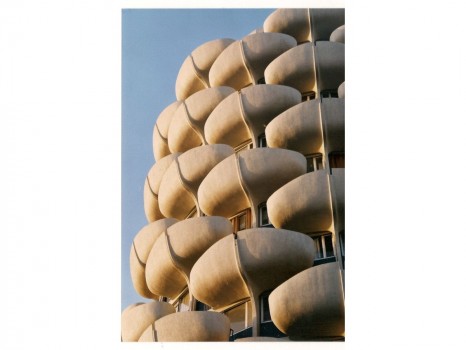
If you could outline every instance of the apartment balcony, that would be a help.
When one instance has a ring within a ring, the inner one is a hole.
[[[274,32],[287,34],[295,38],[298,43],[304,42],[310,40],[310,22],[309,9],[296,8],[294,9],[278,9],[268,16],[264,23],[264,32]]]
[[[172,153],[169,148],[168,143],[168,132],[171,121],[174,114],[178,107],[180,106],[181,102],[175,101],[164,109],[159,115],[154,126],[153,133],[153,152],[155,160],[157,161],[168,155]]]
[[[335,152],[345,152],[345,99],[341,98],[323,98],[321,104],[321,110],[323,122],[325,124],[326,132],[326,150],[328,154]]]

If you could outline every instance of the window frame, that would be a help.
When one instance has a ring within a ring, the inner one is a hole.
[[[266,202],[262,202],[264,203],[259,204],[258,209],[258,227],[274,227],[270,220],[268,213]],[[263,214],[262,210],[264,209],[264,207],[267,212],[267,222],[269,223],[264,224],[263,221]]]
[[[314,154],[309,154],[305,155],[306,161],[306,173],[314,172],[319,170],[323,170],[324,169],[323,156],[321,153],[312,153]],[[308,170],[310,169],[309,163],[312,162],[312,170]]]
[[[268,297],[269,297],[273,290],[269,290],[261,294],[260,299],[260,322],[261,324],[273,322],[271,318],[270,311],[270,306],[268,301]],[[268,309],[269,312],[268,312],[270,319],[265,320],[265,312],[264,303],[267,303]]]
[[[333,233],[329,231],[314,233],[307,234],[313,241],[315,249],[314,266],[327,263],[336,261],[336,250],[334,246]],[[325,237],[330,237],[332,243],[330,247],[333,255],[327,256],[327,251],[326,246]],[[317,240],[319,240],[321,250],[322,254],[322,257],[317,257],[318,253]]]
[[[233,228],[233,232],[236,232],[251,228],[251,210],[252,209],[248,208],[246,209],[241,211],[229,218],[229,220],[232,224]],[[244,216],[242,215],[246,215],[246,221],[245,226],[247,226],[243,229],[239,229],[239,217]]]

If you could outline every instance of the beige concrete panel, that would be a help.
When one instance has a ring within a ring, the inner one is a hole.
[[[205,124],[204,131],[206,140],[210,144],[226,144],[235,147],[248,140],[253,138],[249,129],[242,116],[242,111],[240,97],[240,93],[234,93],[225,98],[212,112],[209,116]]]
[[[230,323],[228,317],[220,313],[204,311],[187,311],[173,314],[157,321],[155,325],[157,336],[159,342],[177,342],[200,341],[229,341]]]
[[[330,37],[329,41],[342,43],[345,44],[345,26],[343,25],[334,30],[330,36]]]
[[[222,86],[228,86],[234,88],[235,90],[239,90],[246,86],[254,83],[248,71],[243,54],[242,44],[240,41],[236,41],[224,50],[218,57],[211,67],[209,74],[209,80],[211,87]]]
[[[341,98],[345,98],[345,82],[343,82],[338,88],[338,97]]]
[[[334,207],[333,209],[336,214],[336,221],[335,226],[337,231],[342,231],[345,227],[345,168],[334,168],[330,177],[331,184],[335,196]]]
[[[170,249],[165,234],[162,234],[155,242],[149,254],[146,265],[145,275],[148,288],[153,294],[168,297],[173,300],[180,294],[187,285],[186,279],[182,272],[176,267],[172,259]]]
[[[297,45],[296,39],[288,35],[280,33],[267,33],[258,33],[249,35],[243,38],[243,49],[247,64],[256,82],[260,78],[264,77],[264,71],[267,66],[271,62],[277,57]]]
[[[309,40],[310,32],[310,24],[309,9],[299,8],[295,8],[291,9],[278,9],[268,16],[264,23],[264,32],[278,32],[287,34],[293,37],[299,42],[303,42]]]
[[[311,32],[312,41],[316,42],[321,40],[328,41],[330,38],[330,36],[335,29],[345,24],[345,8],[316,8],[310,10],[311,20]]]
[[[271,195],[267,202],[268,214],[270,220],[275,227],[293,230],[305,233],[326,231],[330,230],[332,222],[332,214],[330,196],[328,175],[325,170],[321,170],[305,174],[291,181],[279,189]]]
[[[311,43],[305,43],[289,50],[278,57],[269,64],[265,70],[265,80],[267,84],[279,84],[292,87],[298,90],[302,93],[312,91],[316,91],[316,77],[314,61],[313,44]]]
[[[326,150],[328,154],[336,151],[341,152],[345,152],[345,99],[335,98],[323,98],[321,105],[321,112],[322,118],[326,127]]]
[[[198,189],[198,200],[200,208],[206,215],[215,215],[229,217],[242,210],[250,207],[250,203],[247,196],[242,187],[237,168],[237,161],[234,154],[222,161],[213,168],[204,179]]]
[[[289,338],[287,337],[280,338],[270,337],[246,337],[248,338],[243,338],[235,339],[234,342],[284,342],[289,341]]]
[[[142,296],[146,298],[153,299],[157,298],[158,296],[151,293],[147,286],[145,275],[145,266],[150,251],[157,238],[170,226],[178,221],[175,219],[170,218],[156,221],[145,226],[141,229],[135,237],[130,252],[130,269],[131,277],[135,290]]]
[[[234,235],[229,235],[214,243],[197,261],[192,268],[190,276],[190,290],[196,299],[216,309],[230,305],[236,302],[249,297],[249,291],[241,276],[236,260],[236,253]]]
[[[261,27],[259,28],[257,28],[248,34],[249,35],[259,33],[263,33],[264,31],[265,30]]]
[[[164,302],[154,301],[146,304],[142,304],[131,305],[124,310],[121,315],[121,337],[124,342],[138,341],[141,336],[148,326],[157,320],[162,318],[167,315],[175,312],[174,307],[168,303]]]
[[[312,266],[315,254],[315,247],[312,239],[308,236],[298,232],[269,228],[254,228],[238,232],[238,237],[237,241],[241,266],[246,275],[247,281],[258,295],[267,290],[273,289],[294,275]]]
[[[290,87],[281,85],[268,85],[262,84],[245,88],[240,92],[244,115],[249,127],[251,135],[254,135],[254,144],[257,140],[258,136],[264,133],[266,125],[279,114],[301,102],[301,96],[300,92]]]
[[[165,217],[161,212],[159,208],[158,194],[163,176],[168,169],[170,165],[179,155],[179,153],[174,154],[170,154],[161,159],[154,164],[149,171],[144,186],[144,209],[146,217],[149,223],[161,219]]]
[[[231,223],[227,218],[216,216],[201,217],[186,219],[172,226],[167,231],[172,251],[172,255],[177,264],[184,272],[188,277],[194,264],[207,249],[220,239],[233,233],[233,228]]]
[[[322,153],[323,147],[323,133],[318,100],[311,100],[299,104],[283,112],[268,124],[265,130],[266,138],[268,147],[275,148],[280,148],[293,150],[301,153],[305,155],[316,153]]]
[[[168,144],[171,152],[184,152],[194,147],[198,146],[204,142],[204,125],[208,117],[215,107],[226,97],[235,91],[233,88],[224,86],[212,88],[199,91],[195,93],[188,98],[179,106],[174,115],[168,133]]]
[[[175,101],[163,110],[158,117],[153,130],[153,149],[154,157],[156,161],[170,154],[171,153],[169,149],[167,139],[169,126],[172,119],[173,115],[180,104],[180,101]]]
[[[331,89],[332,90],[337,90],[341,83],[345,81],[345,44],[334,42],[326,42],[322,41],[316,43],[315,53],[318,76],[318,86],[320,91]]]
[[[291,278],[275,289],[269,296],[269,302],[271,317],[275,325],[292,340],[300,340],[344,336],[344,298],[340,271],[337,262],[316,266],[302,272]]]
[[[304,156],[297,152],[283,149],[273,148],[258,148],[241,152],[238,156],[241,175],[250,199],[254,203],[254,207],[267,200],[271,194],[284,185],[297,177],[306,173],[306,160]],[[228,200],[225,204],[228,205]]]
[[[194,50],[185,60],[182,65],[178,74],[175,87],[177,100],[184,100],[196,92],[209,87],[209,81],[208,77],[211,66],[224,49],[234,42],[234,39],[217,39],[203,44]]]
[[[155,335],[155,333],[154,324],[150,324],[142,334],[138,340],[138,342],[153,342],[157,341]]]

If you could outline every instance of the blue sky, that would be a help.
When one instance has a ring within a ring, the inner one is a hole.
[[[148,301],[136,293],[132,285],[129,269],[129,253],[133,238],[142,227],[147,224],[143,207],[143,191],[144,181],[148,171],[154,163],[152,148],[152,135],[153,127],[160,112],[167,106],[176,100],[175,85],[177,75],[183,61],[195,48],[208,41],[220,38],[240,39],[261,25],[273,9],[184,9],[180,10],[166,9],[149,10],[143,9],[123,9],[122,14],[122,234],[121,257],[122,268],[121,291],[121,309],[135,302]]]

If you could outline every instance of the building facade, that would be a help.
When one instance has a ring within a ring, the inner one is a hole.
[[[148,223],[135,235],[129,257],[133,286],[140,295],[155,301],[130,305],[122,313],[122,341],[259,341],[344,340],[344,276],[345,272],[344,197],[344,79],[344,50],[345,44],[344,9],[277,9],[265,21],[262,27],[241,39],[217,39],[199,46],[185,60],[180,69],[176,83],[176,100],[162,111],[154,125],[153,148],[155,163],[148,173],[144,186],[144,208]]]

